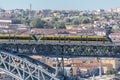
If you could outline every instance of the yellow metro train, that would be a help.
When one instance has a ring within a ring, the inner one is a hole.
[[[78,42],[80,41],[83,42],[81,41],[85,42],[83,41],[92,42],[90,41],[95,42],[111,42],[110,38],[109,38],[106,36],[96,36],[98,35],[90,36],[81,36],[73,35],[75,36],[71,35],[35,35],[33,34],[29,35],[15,34],[17,35],[13,34],[0,34],[0,40],[3,40],[1,41],[6,40],[10,40],[8,39],[12,40],[16,39],[14,40],[19,40],[23,41],[21,40],[25,41],[29,40],[36,41],[38,42],[42,40],[47,41],[72,41],[76,42],[74,41]]]

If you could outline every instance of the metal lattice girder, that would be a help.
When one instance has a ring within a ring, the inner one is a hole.
[[[4,71],[7,74],[17,79],[18,80],[58,80],[54,74],[50,73],[46,70],[44,69],[40,66],[38,66],[30,62],[19,57],[13,55],[6,52],[0,51],[0,70]]]
[[[62,57],[60,56],[69,57],[96,57],[120,57],[120,45],[118,44],[81,44],[83,43],[79,44],[69,43],[70,44],[64,43],[59,43],[61,44],[57,43],[56,44],[50,43],[2,43],[4,44],[0,44],[0,49],[3,50],[18,54],[18,55],[22,54],[27,55],[31,54],[29,55],[34,55],[34,54],[43,56],[47,56]]]

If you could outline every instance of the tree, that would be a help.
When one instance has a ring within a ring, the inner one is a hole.
[[[44,27],[45,28],[54,28],[54,26],[52,22],[50,21],[46,21]]]
[[[84,16],[83,16],[81,17],[80,17],[79,21],[81,24],[85,24],[90,23],[90,19],[88,17]]]
[[[79,25],[80,23],[78,19],[74,19],[72,22],[73,25]]]
[[[70,19],[69,18],[65,18],[62,20],[66,23],[69,23],[70,21]]]
[[[21,24],[21,20],[17,19],[13,19],[12,22],[12,24]]]
[[[42,20],[39,18],[33,18],[31,21],[30,25],[33,27],[38,28],[44,28],[44,26],[46,22]]]
[[[82,21],[83,25],[84,24],[90,23],[90,20],[88,18],[84,18]]]
[[[58,18],[57,17],[53,17],[52,20],[53,22],[58,21]]]
[[[112,27],[108,26],[105,26],[106,33],[107,37],[112,31]]]
[[[55,22],[54,27],[57,29],[65,29],[66,27],[64,22]]]
[[[116,70],[114,69],[110,69],[112,70],[107,70],[106,74],[107,72],[107,76],[108,75],[116,74]]]
[[[21,23],[26,25],[30,25],[31,20],[27,17],[23,17],[25,18],[22,18]]]

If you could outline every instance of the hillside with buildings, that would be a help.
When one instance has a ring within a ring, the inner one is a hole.
[[[109,37],[112,41],[113,42],[120,42],[120,7],[116,8],[107,10],[102,9],[98,10],[86,11],[88,10],[81,11],[83,10],[52,10],[48,9],[42,10],[20,9],[6,10],[1,8],[0,11],[0,34],[4,35],[5,34],[11,34],[18,35],[16,34],[24,35],[28,35],[32,34],[39,35],[49,35],[68,36],[72,35],[79,36],[105,36]],[[65,58],[64,60],[64,64],[65,70],[68,76],[76,77],[74,78],[77,79],[78,77],[78,75],[83,78],[88,78],[94,76],[98,76],[100,73],[100,61],[96,58]],[[110,75],[119,72],[120,68],[120,59],[116,58],[112,58],[108,59],[104,58],[101,58],[102,69],[102,73],[105,75]],[[31,56],[31,57],[39,60],[42,61],[50,66],[55,67],[57,63],[55,62],[57,62],[56,58],[52,58],[50,57],[46,58],[42,56]]]

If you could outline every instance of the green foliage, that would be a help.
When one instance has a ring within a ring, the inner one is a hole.
[[[78,19],[74,19],[72,22],[73,25],[79,25],[80,23]]]
[[[85,24],[90,23],[90,18],[85,16],[80,16],[79,19],[73,19],[72,22],[73,25]]]
[[[53,17],[52,20],[53,22],[58,21],[58,18],[57,17]]]
[[[110,69],[112,70],[107,70],[106,74],[107,72],[107,76],[108,75],[116,74],[117,71],[114,69]]]
[[[21,20],[17,19],[13,19],[12,22],[12,24],[21,24]]]
[[[44,28],[54,28],[54,26],[51,21],[47,21],[44,26]]]
[[[59,29],[64,29],[66,27],[64,22],[55,22],[54,27],[54,28]]]
[[[82,18],[81,16],[79,20],[81,24],[85,24],[90,23],[90,19],[88,17],[84,16],[82,16]]]
[[[64,18],[64,20],[62,20],[66,23],[70,23],[72,21],[68,18]]]
[[[116,28],[118,29],[111,29],[111,33],[117,32],[120,31],[120,28]]]
[[[25,17],[21,19],[21,23],[25,24],[26,25],[30,25],[31,20],[27,17]]]
[[[30,23],[31,26],[37,28],[44,28],[45,22],[46,21],[44,21],[39,18],[33,18]]]
[[[120,14],[116,13],[113,14],[113,13],[106,12],[97,14],[96,15],[94,11],[92,12],[84,13],[80,11],[70,11],[72,12],[67,11],[67,12],[64,10],[60,11],[56,10],[52,11],[49,13],[47,10],[43,10],[46,12],[42,13],[42,11],[38,11],[40,12],[36,13],[40,15],[35,15],[37,14],[33,11],[31,11],[31,20],[29,17],[30,15],[30,10],[28,9],[25,10],[20,10],[20,12],[16,13],[12,13],[9,17],[10,19],[14,19],[13,23],[15,24],[19,24],[21,23],[26,25],[31,26],[38,28],[65,28],[65,25],[76,25],[83,24],[94,23],[94,21],[101,21],[99,20],[106,21],[115,20],[116,22],[110,24],[117,25],[118,25],[120,29]],[[1,15],[2,18],[7,17],[7,15],[3,14],[5,15]],[[111,31],[115,32],[113,31],[118,31],[118,29],[116,29]],[[50,14],[48,15],[47,15],[48,13]],[[55,12],[56,14],[56,15],[54,14]],[[33,15],[34,18],[32,18]],[[47,17],[48,19],[46,19]],[[47,20],[49,19],[49,21]]]

